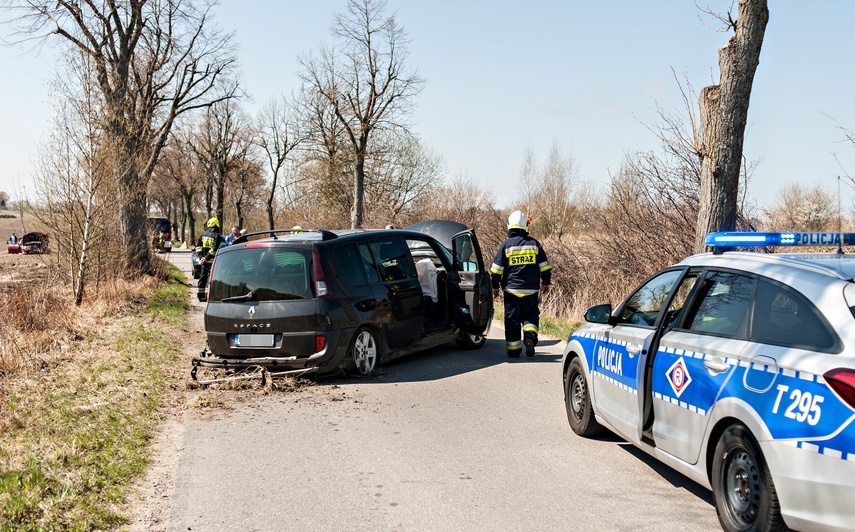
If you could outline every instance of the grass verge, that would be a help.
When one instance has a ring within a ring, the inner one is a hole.
[[[550,316],[542,313],[540,316],[539,331],[539,335],[554,337],[565,340],[568,338],[571,332],[582,324],[579,322],[573,322]],[[504,319],[504,306],[497,302],[494,309],[494,314],[493,319],[502,322]]]
[[[144,474],[148,460],[147,450],[161,416],[160,407],[170,391],[181,384],[174,368],[182,347],[177,331],[186,330],[187,291],[181,272],[166,264],[168,282],[158,285],[145,304],[109,320],[99,331],[78,342],[59,360],[38,372],[0,381],[7,389],[0,407],[0,530],[86,530],[115,528],[126,520],[118,511],[132,482]]]

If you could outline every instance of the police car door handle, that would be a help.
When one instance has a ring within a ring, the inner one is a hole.
[[[730,369],[730,365],[726,363],[719,358],[715,358],[711,359],[706,359],[704,362],[704,366],[706,367],[711,371],[719,373],[724,372]]]
[[[641,346],[627,346],[627,351],[630,356],[633,357],[638,354],[641,350]]]

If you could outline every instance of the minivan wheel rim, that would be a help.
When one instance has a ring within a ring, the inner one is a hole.
[[[376,360],[376,346],[373,337],[369,331],[364,331],[357,336],[354,348],[354,361],[360,373],[367,374],[373,370]]]

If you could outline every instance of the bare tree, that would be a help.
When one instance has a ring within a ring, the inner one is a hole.
[[[274,212],[274,202],[281,172],[295,149],[306,140],[306,136],[294,114],[292,106],[283,95],[279,100],[271,100],[261,111],[256,120],[256,127],[257,131],[256,142],[266,157],[271,178],[270,188],[266,203],[269,229],[275,229]],[[283,187],[286,192],[293,191],[295,187],[289,187],[286,183]]]
[[[442,157],[428,148],[417,138],[405,131],[384,131],[378,137],[371,155],[366,161],[366,173],[371,176],[366,185],[366,196],[370,201],[366,211],[366,217],[370,212],[378,226],[384,226],[390,223],[399,224],[413,209],[415,204],[420,197],[431,195],[441,184],[445,175],[445,167]]]
[[[104,134],[101,110],[103,103],[98,94],[91,57],[78,53],[65,56],[67,69],[54,83],[54,93],[58,100],[53,132],[41,150],[36,184],[47,206],[40,218],[51,229],[58,252],[56,256],[63,271],[67,265],[67,277],[72,284],[74,305],[82,305],[86,287],[91,277],[92,256],[90,252],[94,241],[104,241],[98,250],[98,256],[105,257],[110,246],[108,225],[111,218],[110,202],[114,195],[115,187],[111,187],[109,151],[103,144]]]
[[[819,184],[808,186],[802,184],[794,183],[781,188],[776,194],[776,202],[772,209],[765,214],[765,222],[769,224],[771,230],[790,231],[796,229],[804,231],[826,231],[836,229],[838,220],[837,195]]]
[[[386,16],[386,2],[382,0],[349,0],[346,12],[336,16],[332,34],[343,44],[340,53],[333,48],[323,48],[317,58],[311,55],[301,58],[303,81],[323,98],[332,108],[335,117],[344,128],[354,158],[353,179],[353,206],[351,210],[351,228],[361,228],[363,221],[365,182],[365,164],[369,153],[374,132],[380,129],[403,126],[402,120],[409,110],[414,96],[420,92],[423,82],[414,71],[409,71],[406,63],[408,55],[406,34],[393,16]]]
[[[705,233],[736,229],[738,209],[737,205],[744,136],[751,91],[769,15],[767,0],[739,0],[737,21],[733,21],[728,13],[726,23],[736,31],[726,46],[719,50],[720,84],[703,87],[699,100],[700,127],[702,132],[701,145],[696,148],[701,157],[700,198],[695,244],[695,250],[699,252],[705,249],[704,242]]]
[[[520,182],[519,189],[521,205],[526,212],[530,212],[533,202],[533,200],[538,183],[538,162],[533,148],[530,144],[526,149],[520,174]]]
[[[106,135],[112,154],[114,177],[118,185],[126,273],[148,272],[151,266],[146,237],[147,184],[174,122],[180,114],[234,95],[235,85],[221,86],[233,61],[230,38],[210,29],[209,15],[213,4],[207,1],[181,0],[74,1],[70,0],[4,0],[4,5],[17,14],[13,20],[21,34],[29,38],[45,39],[53,35],[61,37],[68,50],[86,53],[93,61],[98,86],[103,98]]]
[[[192,141],[192,147],[208,172],[213,184],[213,192],[216,214],[222,225],[224,222],[225,208],[224,195],[226,180],[239,166],[246,157],[251,145],[251,137],[248,120],[244,113],[235,100],[224,100],[216,103],[209,107],[199,125],[198,130]]]
[[[187,139],[188,131],[173,131],[172,139],[164,150],[163,155],[158,163],[157,172],[158,179],[173,187],[180,199],[180,239],[185,242],[195,242],[195,214],[199,195],[204,183],[204,177],[199,160]]]
[[[246,211],[259,208],[265,184],[262,174],[261,164],[245,155],[242,159],[238,160],[227,182],[227,189],[235,215],[236,220],[235,225],[240,228],[244,227]],[[223,234],[227,233],[224,227]]]
[[[483,251],[497,247],[506,236],[504,222],[493,207],[495,199],[491,190],[480,186],[471,175],[459,170],[454,173],[449,181],[439,186],[434,194],[420,196],[417,200],[416,222],[426,219],[446,219],[453,220],[478,229]]]
[[[551,148],[545,165],[541,171],[533,201],[533,205],[537,205],[539,225],[544,236],[554,236],[560,241],[565,233],[574,230],[579,211],[575,206],[575,195],[578,181],[573,158],[563,153],[559,144],[556,140]]]

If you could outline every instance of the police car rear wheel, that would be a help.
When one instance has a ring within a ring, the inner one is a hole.
[[[361,327],[356,333],[353,338],[351,345],[351,356],[354,369],[362,375],[370,375],[375,368],[379,352],[379,343],[371,330],[366,327]]]
[[[581,362],[577,357],[570,362],[565,378],[565,404],[569,423],[573,431],[579,436],[592,436],[602,432],[603,428],[595,419],[587,386],[587,382]]]
[[[727,531],[763,531],[786,530],[781,514],[776,492],[771,476],[760,448],[746,427],[738,424],[730,427],[723,433],[717,445],[712,470],[713,475],[712,483],[717,513],[723,529]]]

